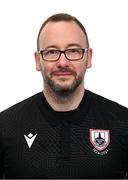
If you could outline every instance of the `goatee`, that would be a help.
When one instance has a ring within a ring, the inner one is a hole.
[[[50,88],[57,96],[64,97],[70,96],[77,88],[81,83],[82,82],[82,78],[76,79],[76,77],[74,81],[70,86],[66,87],[62,87],[61,85],[57,84],[52,80],[51,79],[47,79],[47,84]]]

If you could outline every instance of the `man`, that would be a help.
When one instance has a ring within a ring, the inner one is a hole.
[[[90,48],[86,31],[82,24],[73,16],[66,14],[57,14],[48,18],[42,25],[37,38],[37,52],[35,52],[36,69],[42,73],[43,79],[43,91],[11,107],[0,114],[0,178],[8,178],[51,179],[110,179],[121,179],[126,177],[128,165],[128,112],[127,108],[93,93],[85,89],[84,80],[86,69],[91,68],[92,49]]]

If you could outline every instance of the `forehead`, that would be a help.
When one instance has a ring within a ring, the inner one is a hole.
[[[44,47],[48,45],[57,45],[61,46],[68,44],[74,44],[72,43],[80,44],[82,46],[86,46],[86,38],[84,33],[77,23],[73,21],[65,22],[67,21],[61,21],[57,22],[49,22],[45,25],[40,34],[39,42],[40,46]]]

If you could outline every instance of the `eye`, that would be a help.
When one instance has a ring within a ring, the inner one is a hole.
[[[56,50],[49,50],[49,54],[55,54],[59,51]]]
[[[72,49],[69,49],[67,50],[68,54],[80,54],[81,53],[81,49],[77,49],[76,48]]]
[[[52,49],[50,50],[45,50],[44,53],[45,56],[55,55],[58,54],[58,50]]]

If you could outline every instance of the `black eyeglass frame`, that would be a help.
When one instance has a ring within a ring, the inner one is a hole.
[[[38,51],[38,52],[41,56],[44,61],[53,62],[54,62],[58,61],[61,56],[61,54],[64,54],[67,60],[72,61],[77,61],[82,59],[84,55],[85,52],[89,50],[89,48],[84,48],[86,49],[82,48],[76,48],[72,49],[68,49],[64,50],[54,49],[60,53],[57,59],[53,60],[48,60],[43,57],[43,52],[48,51],[47,49],[41,50]],[[74,49],[79,50],[83,51],[82,52],[82,54],[81,58],[75,59],[71,59],[67,57],[66,52],[70,50],[76,50]]]

